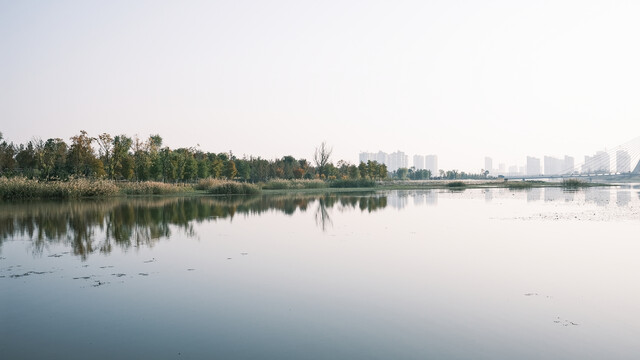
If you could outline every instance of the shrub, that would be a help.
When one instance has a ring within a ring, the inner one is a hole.
[[[454,181],[447,183],[447,186],[451,188],[457,188],[466,187],[466,184],[462,181]]]
[[[573,188],[586,187],[591,186],[590,183],[577,179],[564,179],[561,186],[564,188]]]

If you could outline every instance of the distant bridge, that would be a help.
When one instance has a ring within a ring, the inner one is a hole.
[[[505,176],[505,179],[514,180],[554,179],[575,178],[593,178],[605,180],[610,179],[614,180],[627,178],[640,177],[640,136],[626,143],[608,150],[598,151],[593,156],[585,156],[584,162],[579,163],[575,166],[564,169],[557,174],[545,174],[515,175]]]

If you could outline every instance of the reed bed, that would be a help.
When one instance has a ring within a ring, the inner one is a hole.
[[[32,199],[64,199],[88,197],[103,197],[117,195],[119,191],[118,187],[112,182],[103,180],[73,179],[66,181],[44,181],[32,180],[21,177],[8,178],[0,177],[0,198],[5,200]]]
[[[121,192],[122,193],[128,195],[155,195],[172,194],[188,192],[192,192],[194,189],[192,185],[184,184],[173,184],[151,181],[146,181],[142,182],[133,182],[119,183],[118,186]]]
[[[588,187],[594,185],[590,183],[579,179],[564,179],[561,186],[564,188],[573,188]]]
[[[200,180],[196,186],[196,189],[206,191],[211,194],[222,195],[248,195],[259,194],[261,191],[260,187],[253,184],[236,182],[229,180],[223,180],[209,178]]]

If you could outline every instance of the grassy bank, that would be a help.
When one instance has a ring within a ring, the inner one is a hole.
[[[0,178],[0,199],[8,200],[17,199],[66,199],[92,197],[102,197],[144,195],[252,195],[262,193],[278,193],[297,192],[308,193],[389,190],[441,189],[458,190],[481,188],[506,188],[514,190],[544,187],[558,187],[569,189],[609,185],[587,182],[577,179],[567,179],[561,182],[481,180],[464,180],[394,181],[375,182],[371,180],[335,180],[331,181],[313,180],[275,180],[259,184],[254,184],[208,178],[200,180],[197,184],[170,184],[158,182],[116,182],[104,180],[75,179],[67,181],[56,181],[44,182],[22,178]]]

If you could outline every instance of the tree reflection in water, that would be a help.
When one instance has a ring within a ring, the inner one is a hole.
[[[60,243],[70,246],[72,253],[86,259],[93,252],[110,253],[115,246],[124,249],[141,246],[152,246],[161,239],[170,238],[172,231],[181,231],[190,236],[196,236],[193,224],[227,219],[232,220],[236,214],[255,215],[274,210],[290,215],[297,211],[304,212],[316,204],[316,222],[324,232],[331,223],[329,209],[336,208],[339,212],[357,209],[370,212],[387,207],[387,197],[382,194],[359,194],[355,195],[335,194],[309,195],[296,194],[283,196],[225,197],[142,198],[66,201],[54,201],[7,203],[0,203],[0,247],[5,240],[20,239],[31,239],[34,253],[41,254],[48,244]]]

